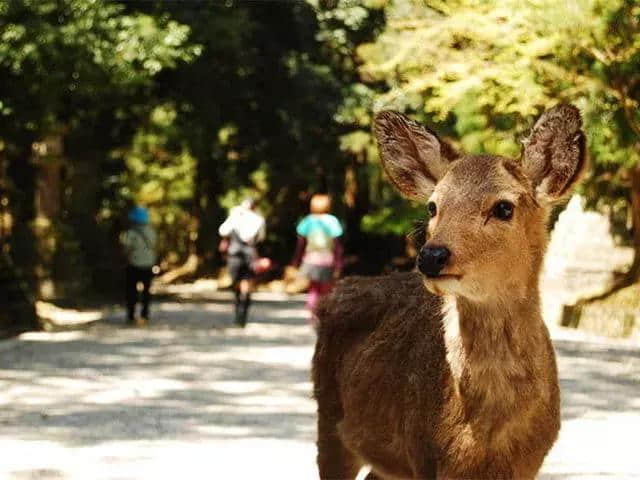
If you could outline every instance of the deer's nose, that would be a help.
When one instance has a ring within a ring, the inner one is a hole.
[[[451,253],[446,247],[438,246],[425,246],[421,248],[417,261],[417,265],[419,270],[428,277],[437,277],[450,259]]]

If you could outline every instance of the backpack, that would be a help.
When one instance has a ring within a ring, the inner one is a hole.
[[[333,250],[334,238],[329,234],[328,230],[325,226],[320,223],[316,227],[312,229],[307,238],[307,248],[311,251],[332,252]]]

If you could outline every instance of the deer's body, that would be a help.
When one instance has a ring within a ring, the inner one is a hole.
[[[463,319],[465,334],[456,329],[457,306],[445,305],[443,299],[426,291],[420,274],[413,272],[374,278],[351,278],[344,280],[319,311],[321,322],[314,364],[315,395],[319,402],[321,450],[319,460],[326,471],[322,478],[353,478],[362,464],[372,464],[376,473],[389,478],[433,478],[436,471],[441,478],[533,478],[559,429],[559,396],[553,350],[544,324],[530,325],[527,311],[518,313],[523,317],[506,319],[496,332],[481,328],[487,319],[479,312]],[[527,333],[512,331],[513,320],[526,324]],[[508,339],[496,348],[494,338],[503,336]]]
[[[523,160],[513,161],[497,157],[444,157],[445,148],[434,148],[438,138],[397,114],[382,114],[376,127],[385,169],[398,188],[410,198],[430,198],[429,238],[418,261],[419,271],[374,278],[351,278],[343,281],[317,311],[320,322],[313,364],[314,393],[318,402],[318,462],[321,479],[354,478],[362,464],[371,464],[374,476],[393,478],[534,478],[560,429],[559,389],[553,347],[540,313],[538,279],[547,238],[548,197],[560,198],[576,180],[584,165],[584,144],[577,110],[563,105],[546,114],[535,127]]]

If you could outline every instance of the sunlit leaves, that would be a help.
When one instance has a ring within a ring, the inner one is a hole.
[[[640,136],[640,10],[638,2],[621,0],[577,0],[569,2],[550,0],[521,0],[492,1],[459,0],[448,2],[429,0],[395,0],[386,9],[387,27],[374,42],[360,45],[357,52],[364,61],[361,71],[364,81],[385,83],[388,89],[374,100],[374,109],[393,108],[423,115],[427,114],[440,121],[455,121],[454,129],[464,149],[517,156],[519,149],[517,139],[531,119],[545,108],[561,100],[575,102],[583,111],[593,165],[591,179],[585,190],[595,205],[620,204],[616,199],[623,195],[622,204],[628,204],[628,179],[621,173],[638,164]]]
[[[65,110],[71,101],[99,102],[100,96],[116,92],[121,95],[127,91],[149,83],[152,77],[165,68],[175,67],[179,62],[190,61],[198,55],[199,46],[187,44],[189,28],[165,17],[155,17],[143,14],[126,14],[123,5],[112,2],[101,2],[93,0],[26,0],[19,2],[6,2],[0,16],[3,27],[0,39],[0,70],[5,76],[0,96],[6,121],[12,122],[12,129],[45,130],[74,113]]]
[[[529,26],[515,2],[458,2],[457,6],[448,5],[445,13],[429,7],[428,3],[407,1],[397,1],[389,14],[391,19],[385,32],[372,44],[360,47],[359,52],[365,61],[361,74],[372,80],[385,80],[389,85],[389,91],[378,99],[376,107],[381,108],[391,105],[396,108],[404,103],[404,98],[416,93],[426,96],[425,108],[442,119],[472,92],[476,92],[475,101],[479,107],[526,116],[535,114],[539,105],[544,104],[547,93],[545,87],[537,82],[535,70],[531,66],[530,52],[534,49],[537,58],[550,53],[550,44],[536,39],[533,49],[529,51],[531,38]]]

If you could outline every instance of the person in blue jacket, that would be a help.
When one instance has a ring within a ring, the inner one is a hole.
[[[138,282],[142,284],[141,307],[141,315],[136,321],[141,325],[147,324],[149,317],[150,289],[152,274],[152,269],[155,263],[156,234],[154,230],[149,224],[149,212],[145,207],[136,206],[130,210],[128,217],[131,224],[130,228],[122,233],[120,240],[125,252],[127,259],[125,278],[125,285],[127,316],[128,324],[136,323],[135,310],[138,299],[138,292],[137,288]]]

